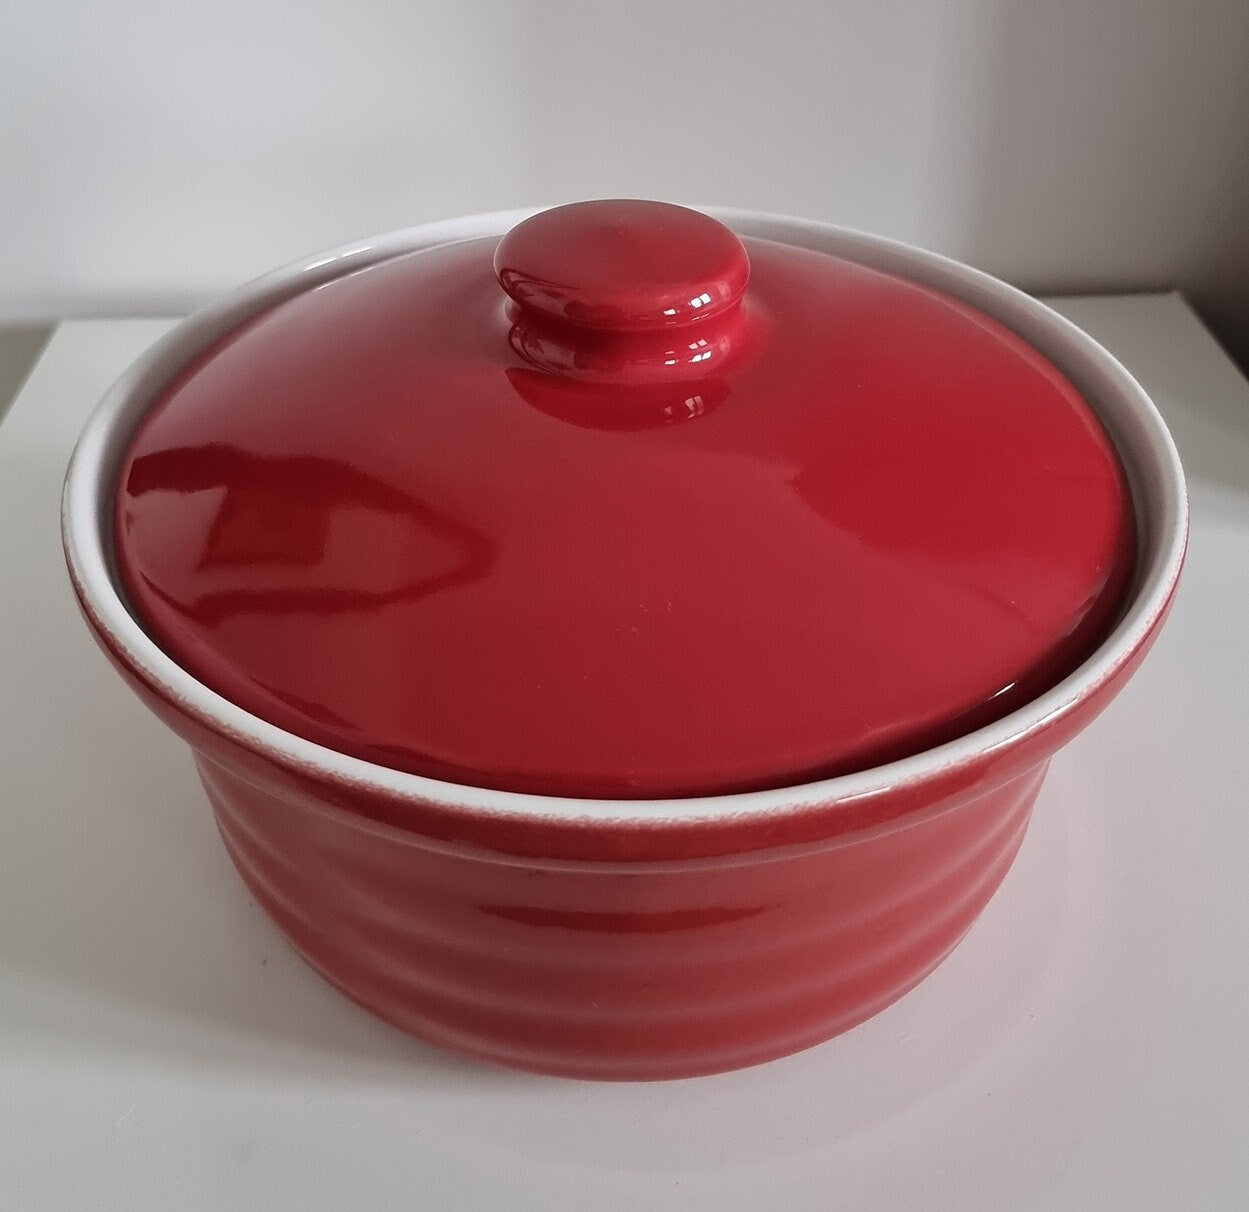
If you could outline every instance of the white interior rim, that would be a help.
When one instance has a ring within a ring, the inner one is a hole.
[[[901,243],[817,222],[752,212],[702,207],[741,233],[828,252],[930,284],[981,309],[1018,333],[1054,362],[1085,395],[1113,436],[1129,473],[1136,501],[1139,548],[1135,593],[1111,635],[1067,678],[1020,709],[954,741],[887,765],[814,782],[759,791],[673,799],[580,799],[481,789],[389,769],[312,743],[247,712],[192,677],[151,640],[129,611],[113,577],[111,550],[112,493],[117,469],[134,427],[161,389],[188,361],[247,318],[292,295],[372,263],[423,248],[502,233],[534,210],[501,212],[430,224],[359,241],[272,272],[192,315],[149,349],[105,395],[79,439],[67,473],[62,520],[68,562],[91,616],[121,654],[171,701],[215,730],[286,763],[344,784],[488,816],[620,825],[734,820],[801,811],[811,806],[860,800],[902,783],[916,782],[1010,744],[1068,712],[1131,657],[1147,636],[1170,597],[1182,563],[1187,533],[1187,501],[1179,457],[1159,413],[1127,370],[1096,342],[1051,309],[1003,282],[946,258]]]

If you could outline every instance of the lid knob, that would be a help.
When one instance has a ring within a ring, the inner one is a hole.
[[[513,301],[509,339],[514,350],[531,365],[566,379],[619,386],[668,385],[706,379],[743,343],[742,298],[751,272],[746,251],[737,234],[705,214],[670,204],[637,200],[607,200],[570,204],[540,213],[518,224],[498,243],[493,266],[501,285]]]
[[[749,276],[749,261],[741,240],[728,228],[705,214],[672,204],[639,200],[604,200],[569,204],[540,213],[515,226],[499,243],[493,265],[501,286],[527,315],[605,334],[649,333],[703,322],[733,309],[742,298]]]

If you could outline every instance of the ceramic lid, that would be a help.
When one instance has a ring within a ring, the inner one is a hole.
[[[226,336],[167,387],[136,431],[117,486],[116,557],[131,608],[156,641],[200,680],[251,712],[305,738],[388,767],[475,786],[584,797],[682,797],[792,784],[876,765],[957,737],[1011,711],[1069,674],[1109,630],[1134,567],[1131,497],[1112,444],[1075,388],[1046,359],[994,319],[936,290],[826,254],[739,236],[702,213],[653,202],[602,201],[557,208],[524,221],[501,240],[481,238],[391,258],[295,296]]]

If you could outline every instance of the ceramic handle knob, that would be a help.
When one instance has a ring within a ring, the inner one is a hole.
[[[562,373],[613,374],[651,380],[698,369],[698,359],[720,361],[730,345],[751,269],[745,247],[733,231],[705,214],[671,204],[637,200],[607,200],[576,203],[547,210],[520,223],[501,240],[493,262],[498,281],[518,307],[513,343],[531,362]]]

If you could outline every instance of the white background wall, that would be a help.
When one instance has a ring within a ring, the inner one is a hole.
[[[214,0],[0,0],[0,320],[176,310],[302,253],[394,226],[474,211],[620,193],[760,208],[818,217],[919,242],[975,263],[1031,289],[1184,288],[1241,356],[1249,352],[1249,1],[1236,0],[757,0],[753,3],[565,0]]]

